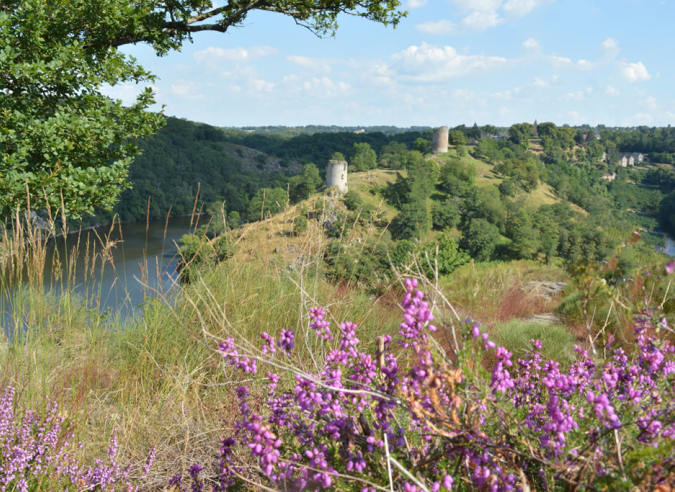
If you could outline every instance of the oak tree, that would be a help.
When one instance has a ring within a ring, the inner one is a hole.
[[[154,102],[152,89],[144,89],[129,108],[101,93],[101,86],[131,83],[147,85],[154,80],[153,75],[117,48],[124,45],[142,43],[151,45],[159,56],[179,49],[198,33],[206,31],[224,32],[243,26],[248,16],[257,11],[277,13],[291,19],[320,37],[336,34],[339,14],[348,14],[386,25],[397,25],[406,12],[399,11],[400,0],[227,0],[215,2],[208,0],[4,0],[0,5],[0,217],[28,205],[64,208],[66,214],[77,217],[92,212],[97,208],[111,209],[124,188],[129,186],[126,180],[130,163],[139,153],[138,140],[154,134],[164,123],[163,115],[146,111]]]

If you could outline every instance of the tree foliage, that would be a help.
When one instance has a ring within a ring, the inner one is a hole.
[[[298,175],[293,177],[289,180],[291,201],[294,203],[307,199],[311,195],[316,192],[323,182],[320,176],[319,171],[315,165],[310,163],[303,166],[303,171]]]
[[[153,80],[152,76],[132,59],[119,52],[117,48],[130,42],[151,44],[159,56],[178,49],[195,34],[204,31],[224,32],[245,25],[248,15],[257,10],[285,15],[319,36],[333,35],[338,27],[338,14],[346,13],[386,25],[397,25],[405,13],[399,10],[399,0],[248,0],[227,1],[223,6],[209,0],[56,0],[45,2],[26,0],[6,0],[0,7],[0,152],[0,213],[6,214],[30,200],[33,204],[47,200],[52,208],[59,208],[63,202],[66,213],[75,216],[93,212],[96,207],[111,209],[124,188],[130,163],[139,152],[136,140],[154,134],[164,122],[160,115],[145,112],[154,102],[151,89],[145,89],[130,108],[101,94],[103,84],[137,83],[146,84]]]
[[[484,219],[480,218],[470,219],[464,231],[462,239],[460,243],[460,247],[468,252],[472,258],[482,261],[488,261],[492,259],[500,239],[499,229],[495,226]]]
[[[356,171],[366,171],[377,167],[377,155],[368,143],[355,143],[352,150],[352,155],[350,161],[350,168]]]
[[[66,213],[75,216],[92,212],[96,206],[111,209],[120,193],[127,185],[126,178],[130,162],[139,152],[135,139],[153,134],[163,123],[163,117],[144,111],[154,102],[151,89],[143,91],[132,106],[126,108],[100,93],[101,84],[146,83],[153,80],[152,76],[130,58],[109,47],[111,41],[110,24],[121,22],[123,14],[107,2],[95,9],[62,0],[50,2],[4,2],[0,10],[0,128],[0,214],[6,215],[30,200],[34,207],[45,205],[45,198],[53,209],[60,209],[62,194]]]

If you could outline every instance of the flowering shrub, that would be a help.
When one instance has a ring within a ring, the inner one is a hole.
[[[84,466],[74,454],[71,441],[73,434],[63,427],[64,419],[58,415],[56,402],[50,402],[45,415],[41,416],[36,412],[28,410],[20,421],[16,420],[14,412],[14,388],[8,387],[0,398],[0,490],[16,490],[22,492],[40,490],[52,490],[79,491],[86,490],[125,491],[138,490],[129,477],[131,466],[121,467],[117,462],[117,442],[114,433],[107,451],[108,458],[104,460],[96,460],[92,466]],[[145,474],[147,474],[154,458],[154,449],[144,467]]]
[[[503,347],[497,347],[479,325],[467,322],[458,362],[453,362],[433,344],[434,316],[415,280],[407,280],[399,337],[380,336],[375,355],[362,351],[356,323],[345,322],[333,328],[320,307],[310,310],[311,327],[330,349],[316,374],[302,373],[284,364],[294,347],[292,331],[283,330],[279,342],[265,332],[261,352],[245,351],[230,338],[219,346],[226,361],[245,373],[254,373],[268,361],[268,393],[262,404],[251,396],[251,390],[243,385],[237,389],[240,415],[232,436],[223,441],[217,483],[208,486],[221,491],[238,482],[249,482],[277,490],[328,489],[435,491],[456,488],[496,491],[573,489],[652,490],[675,483],[675,347],[662,335],[671,330],[655,311],[645,311],[635,320],[635,350],[629,353],[608,343],[601,356],[593,357],[583,347],[576,347],[576,360],[567,367],[540,357],[541,343],[533,339],[531,352],[517,359]],[[191,490],[206,490],[198,466],[191,468]],[[488,353],[495,361],[490,375],[480,363]],[[171,482],[180,488],[179,476]],[[273,368],[290,369],[278,373]]]

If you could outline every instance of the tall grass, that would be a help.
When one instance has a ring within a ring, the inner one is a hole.
[[[171,476],[195,462],[206,464],[217,461],[212,451],[224,434],[232,431],[234,392],[241,379],[222,364],[222,357],[215,352],[215,340],[234,335],[255,342],[264,331],[278,338],[282,327],[296,330],[298,350],[293,364],[314,371],[314,360],[324,349],[315,337],[303,337],[308,328],[307,309],[317,303],[327,306],[336,319],[358,320],[363,343],[374,347],[376,335],[397,330],[396,295],[373,301],[366,293],[327,283],[318,272],[321,266],[304,266],[294,271],[273,263],[233,259],[203,273],[189,285],[178,288],[171,297],[165,292],[152,292],[153,298],[131,317],[102,312],[101,271],[114,267],[110,251],[125,244],[113,244],[110,233],[76,246],[63,255],[57,248],[48,248],[48,241],[63,241],[53,231],[67,232],[65,225],[51,222],[51,229],[39,230],[19,216],[4,233],[2,244],[4,261],[0,265],[3,323],[8,338],[0,355],[0,384],[18,387],[16,403],[19,408],[33,408],[43,404],[45,394],[54,399],[77,431],[75,439],[82,442],[81,457],[91,461],[103,454],[112,432],[116,428],[122,457],[142,462],[153,445],[157,447],[155,464],[142,488],[153,491],[165,485]],[[72,294],[77,283],[77,256],[84,256],[86,285],[79,285],[80,295]],[[256,383],[261,391],[267,383],[264,379]],[[320,251],[313,251],[315,258],[321,258]]]
[[[552,325],[542,323],[519,320],[514,320],[498,325],[491,331],[491,337],[498,346],[502,346],[514,354],[515,358],[523,357],[526,353],[531,352],[533,346],[531,340],[537,340],[542,342],[542,348],[541,353],[544,360],[553,360],[563,363],[571,363],[574,359],[574,352],[575,336],[568,331],[561,325],[556,324]]]
[[[488,324],[505,322],[515,318],[524,318],[536,314],[550,312],[557,303],[555,299],[548,300],[534,297],[520,288],[527,281],[567,281],[568,275],[562,268],[552,265],[546,265],[533,261],[500,262],[476,264],[472,261],[441,280],[442,288],[453,301],[464,316]]]
[[[258,348],[263,331],[278,339],[282,329],[292,329],[296,334],[292,365],[306,372],[315,372],[326,348],[317,336],[309,336],[308,308],[323,305],[336,321],[350,320],[359,323],[358,335],[365,350],[375,354],[377,336],[396,333],[400,321],[399,292],[390,289],[383,297],[373,299],[370,294],[351,286],[330,284],[323,278],[321,261],[325,240],[319,227],[310,226],[304,237],[295,239],[298,260],[292,270],[269,255],[255,258],[249,250],[209,269],[200,270],[192,282],[169,293],[147,287],[150,299],[130,317],[102,312],[101,273],[116,268],[111,255],[112,248],[125,248],[111,240],[112,230],[91,240],[83,239],[64,253],[47,247],[48,241],[64,241],[53,231],[68,232],[65,220],[50,220],[51,229],[41,232],[18,216],[4,233],[1,246],[4,260],[0,266],[0,290],[8,340],[0,354],[0,383],[21,388],[16,399],[19,408],[39,407],[45,394],[55,399],[77,430],[76,439],[83,442],[82,457],[88,461],[101,456],[116,428],[122,457],[142,462],[152,446],[157,446],[155,465],[143,483],[143,490],[161,490],[171,476],[195,463],[215,466],[218,457],[213,454],[223,436],[231,434],[235,413],[235,389],[246,379],[226,365],[216,349],[217,342],[230,336]],[[538,310],[548,310],[548,305],[534,306],[517,287],[528,280],[563,280],[562,270],[527,262],[484,266],[467,265],[442,281],[443,290],[465,316],[496,323]],[[276,222],[262,223],[254,239],[246,237],[250,250],[271,247],[279,233]],[[82,294],[72,294],[77,282],[78,257],[83,257],[85,285],[78,286]],[[262,376],[247,385],[262,395],[269,382]],[[149,285],[147,263],[139,281]]]

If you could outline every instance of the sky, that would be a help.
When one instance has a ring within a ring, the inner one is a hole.
[[[335,37],[321,39],[283,15],[261,12],[250,14],[244,26],[222,33],[199,33],[182,50],[160,58],[147,46],[127,46],[122,49],[159,77],[153,85],[158,103],[153,110],[164,108],[164,114],[224,127],[261,126],[267,125],[422,126],[490,124],[504,127],[518,122],[551,121],[559,125],[602,124],[610,126],[666,126],[675,122],[675,0],[402,0],[402,8],[409,12],[396,29],[345,15]],[[107,93],[128,103],[140,89],[132,84],[105,88]]]

